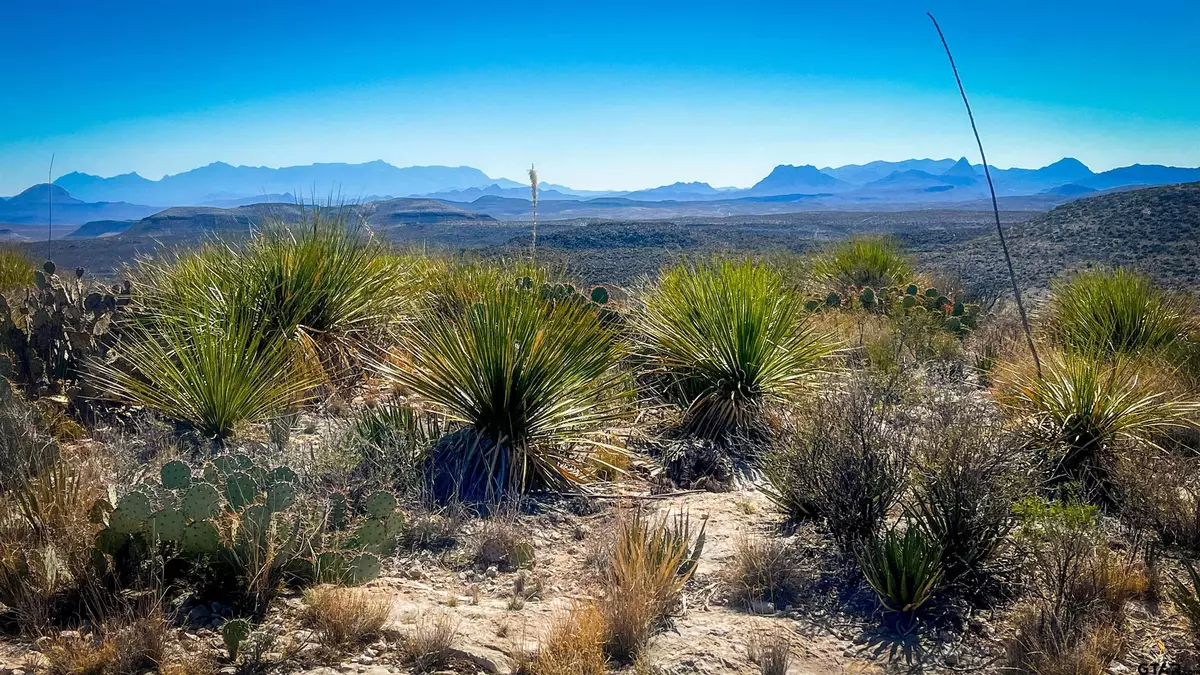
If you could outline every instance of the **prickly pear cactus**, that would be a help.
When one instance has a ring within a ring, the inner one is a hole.
[[[55,263],[47,261],[35,274],[35,286],[26,290],[24,299],[15,306],[0,298],[0,345],[12,358],[11,378],[33,395],[90,393],[76,387],[85,359],[106,357],[111,344],[110,329],[131,300],[129,283],[109,288],[85,282],[83,268],[78,268],[64,278],[57,275]]]
[[[350,509],[348,499],[344,493],[334,493],[329,497],[328,520],[329,529],[336,531],[344,530],[348,525],[350,514]]]
[[[874,290],[870,288],[865,288],[862,292],[859,298],[862,305],[866,308],[870,308],[874,306],[876,301],[876,295]]]
[[[383,491],[377,491],[368,496],[364,503],[364,509],[371,517],[379,519],[386,518],[396,510],[397,506],[397,500],[393,494]]]
[[[251,635],[252,629],[251,623],[245,619],[233,619],[226,622],[222,625],[221,632],[224,643],[226,647],[228,657],[230,661],[236,661],[238,656],[241,645]]]
[[[841,306],[842,302],[841,296],[835,292],[830,292],[826,297],[825,301],[825,305],[832,308]]]
[[[161,483],[163,487],[172,490],[185,489],[189,487],[191,483],[191,469],[187,464],[181,461],[176,460],[167,463],[162,468],[160,472]]]
[[[222,506],[220,493],[215,486],[209,483],[197,483],[187,490],[182,499],[181,506],[185,514],[193,520],[202,520],[213,517],[221,511]]]
[[[609,299],[609,295],[607,289],[602,286],[597,286],[592,289],[591,294],[591,298],[592,302],[601,305],[603,305],[607,303]]]
[[[212,555],[218,553],[221,549],[221,542],[220,535],[215,526],[210,521],[195,521],[185,527],[181,540],[182,551],[197,555]]]
[[[361,553],[348,562],[345,576],[346,582],[357,585],[368,582],[378,577],[381,570],[381,563],[379,557],[370,553]]]

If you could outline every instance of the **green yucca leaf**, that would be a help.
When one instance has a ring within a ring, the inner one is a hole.
[[[1064,448],[1057,460],[1059,476],[1092,483],[1097,478],[1103,480],[1104,470],[1099,464],[1101,454],[1118,442],[1131,442],[1157,448],[1157,439],[1163,432],[1195,425],[1195,417],[1200,410],[1200,403],[1173,397],[1157,386],[1155,380],[1134,362],[1121,357],[1103,361],[1087,355],[1067,352],[1043,358],[1043,377],[1031,372],[1012,371],[1005,378],[997,397],[1003,404],[1042,431],[1053,446]]]
[[[1,247],[0,252],[0,291],[32,285],[34,281],[34,269],[35,265],[31,257],[24,251],[15,247]]]
[[[687,409],[689,427],[694,433],[715,438],[752,421],[763,404],[784,399],[804,386],[817,369],[821,359],[835,350],[831,338],[817,333],[808,322],[802,300],[788,290],[777,272],[756,263],[725,263],[677,267],[663,273],[658,282],[643,299],[633,318],[637,355],[664,383],[664,396]]]
[[[941,546],[923,532],[921,528],[911,524],[901,533],[898,528],[893,528],[866,546],[859,554],[859,563],[865,577],[883,604],[890,612],[911,613],[923,606],[937,591],[942,578],[941,560],[942,556]]]
[[[1190,561],[1183,559],[1183,563],[1188,575],[1190,584],[1185,584],[1173,578],[1169,594],[1176,607],[1187,619],[1194,634],[1200,634],[1200,575]]]
[[[889,238],[873,237],[869,238],[854,238],[837,246],[816,260],[813,269],[813,277],[835,290],[851,287],[867,287],[871,288],[888,287],[906,284],[912,280],[914,272],[911,262],[903,253],[898,243]]]
[[[279,412],[305,398],[317,380],[311,373],[294,367],[294,346],[281,338],[264,335],[244,310],[209,318],[190,313],[171,321],[144,320],[127,325],[114,351],[118,359],[90,364],[96,386],[113,399],[146,407],[170,419],[187,424],[206,437],[226,440],[239,422],[261,420]]]
[[[1183,300],[1155,288],[1148,278],[1123,269],[1086,271],[1065,283],[1057,284],[1049,307],[1049,326],[1053,335],[1070,351],[1103,355],[1117,354],[1130,355],[1163,350],[1187,338],[1190,326]]]
[[[407,338],[403,355],[388,370],[403,386],[435,405],[448,418],[463,423],[475,432],[474,440],[463,444],[455,451],[471,473],[483,476],[495,492],[572,485],[577,479],[572,469],[575,445],[594,444],[604,424],[621,416],[627,392],[614,368],[621,354],[613,332],[602,324],[595,311],[576,303],[548,305],[534,293],[509,285],[483,291],[477,303],[450,319],[436,313],[419,322]]]

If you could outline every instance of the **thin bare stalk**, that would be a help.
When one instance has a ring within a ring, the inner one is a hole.
[[[1038,378],[1042,377],[1041,363],[1033,340],[1030,326],[1024,306],[1000,218],[996,193],[984,149],[966,93],[950,49],[940,26],[932,14],[926,13],[934,25],[948,57],[953,72],[976,139],[991,197],[996,226],[1013,289],[1016,302],[1029,349],[1033,357]]]
[[[51,261],[52,233],[52,224],[53,180],[53,167],[55,156],[53,152],[48,173],[48,228],[47,251],[46,259]]]
[[[536,252],[537,226],[537,215],[538,199],[539,181],[537,171],[532,164],[528,172],[530,180],[532,211],[532,236],[531,259]]]

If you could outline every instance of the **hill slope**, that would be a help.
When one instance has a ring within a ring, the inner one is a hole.
[[[1008,227],[1006,232],[1019,281],[1027,288],[1045,288],[1055,275],[1095,265],[1122,266],[1140,270],[1162,284],[1194,293],[1200,281],[1200,182],[1125,191],[1089,197],[1061,205],[1046,213]],[[986,275],[993,283],[1007,283],[1002,254],[995,232],[991,231],[955,249],[923,252],[922,257],[931,265]]]

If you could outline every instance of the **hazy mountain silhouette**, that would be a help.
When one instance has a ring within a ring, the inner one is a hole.
[[[0,223],[19,224],[40,224],[49,222],[51,211],[49,199],[53,195],[53,220],[54,224],[77,225],[94,220],[118,220],[142,218],[159,209],[152,207],[122,202],[109,202],[89,203],[76,198],[60,186],[42,183],[29,188],[12,198],[0,201]],[[69,230],[63,229],[64,234]]]
[[[779,165],[774,168],[771,173],[748,190],[747,194],[753,196],[762,196],[800,194],[816,194],[836,192],[852,188],[851,184],[822,172],[812,165],[795,166],[789,165]]]

